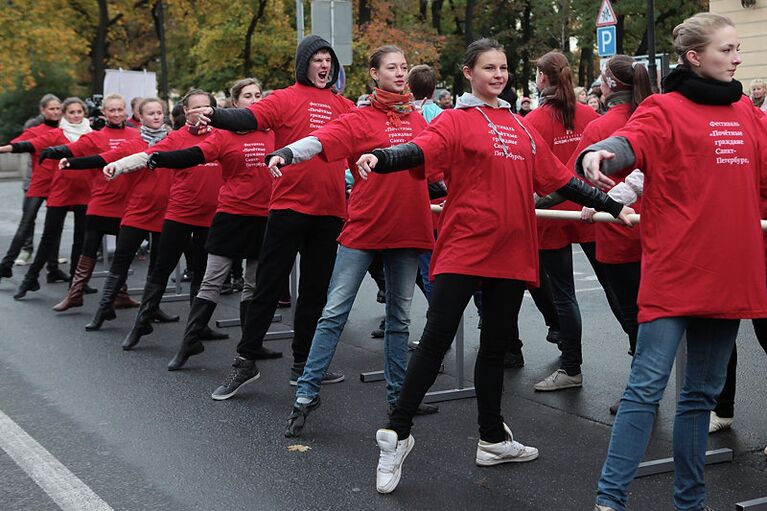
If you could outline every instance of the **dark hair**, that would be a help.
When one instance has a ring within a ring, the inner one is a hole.
[[[395,53],[399,53],[404,55],[404,52],[399,48],[393,45],[385,45],[375,49],[369,54],[368,59],[368,69],[373,68],[377,69],[380,68],[383,57],[388,54]]]
[[[422,64],[414,66],[410,69],[407,80],[410,89],[413,95],[416,100],[421,100],[426,98],[431,99],[434,93],[436,86],[436,76],[433,69],[429,65]]]
[[[157,97],[149,97],[147,98],[143,98],[138,107],[138,114],[142,114],[145,106],[150,103],[158,103],[161,105],[163,113],[165,113],[167,106],[165,102],[161,99]]]
[[[181,104],[185,107],[189,107],[189,100],[192,96],[199,95],[203,95],[208,97],[210,101],[210,106],[216,106],[217,102],[216,98],[210,93],[198,88],[195,88],[188,90],[181,100]]]
[[[552,106],[563,123],[566,129],[572,130],[574,126],[574,122],[576,106],[576,99],[574,91],[573,76],[567,59],[560,51],[550,51],[537,60],[536,64],[538,69],[547,77],[551,87],[554,89],[553,95],[546,102]]]
[[[648,71],[644,65],[635,61],[632,57],[624,55],[616,55],[608,61],[607,66],[612,74],[621,82],[627,86],[631,87],[632,96],[631,107],[632,111],[647,97],[652,93],[651,84]]]
[[[471,43],[467,48],[464,57],[463,67],[473,68],[475,65],[480,55],[486,52],[493,50],[502,51],[505,55],[505,49],[497,40],[489,38],[482,38]]]
[[[233,104],[237,102],[244,88],[251,85],[256,85],[263,94],[263,89],[260,81],[255,78],[245,78],[235,82],[232,86],[230,90],[230,94],[231,98]]]
[[[178,102],[173,108],[171,112],[172,129],[177,130],[183,128],[186,122],[186,119],[184,109],[185,105],[181,102]]]

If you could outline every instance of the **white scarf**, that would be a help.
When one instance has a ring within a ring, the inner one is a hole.
[[[86,117],[78,124],[69,123],[66,119],[62,118],[59,123],[59,127],[63,132],[66,138],[71,142],[75,142],[83,135],[92,131],[89,121]]]

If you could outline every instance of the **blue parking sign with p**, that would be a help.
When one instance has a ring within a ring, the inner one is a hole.
[[[616,44],[616,29],[615,25],[608,25],[610,26],[597,27],[597,32],[598,54],[601,57],[611,56],[616,54],[617,45]]]

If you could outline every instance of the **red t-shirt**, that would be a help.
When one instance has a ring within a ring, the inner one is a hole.
[[[241,134],[224,130],[216,130],[197,146],[202,150],[206,162],[218,161],[221,165],[224,184],[220,188],[217,211],[241,216],[267,216],[272,189],[272,178],[266,167],[264,160],[265,156],[274,150],[274,133],[270,131],[253,131]]]
[[[625,127],[612,134],[627,138],[636,156],[636,165],[645,173],[642,216],[642,276],[638,299],[640,324],[665,317],[757,318],[767,317],[767,292],[763,238],[760,226],[760,178],[767,170],[767,140],[750,100],[745,97],[734,105],[718,106],[697,104],[676,92],[648,97],[638,108]]]
[[[32,176],[29,188],[26,193],[26,197],[48,197],[51,187],[53,176],[58,166],[58,160],[47,159],[40,165],[38,157],[32,157]],[[43,123],[28,129],[12,140],[12,143],[31,140],[49,133],[54,133],[60,130],[58,127],[52,127]]]
[[[87,205],[90,199],[91,175],[87,172],[73,172],[59,169],[57,160],[45,160],[54,162],[56,167],[50,185],[50,189],[47,199],[47,206],[52,207],[57,207],[79,205]],[[48,131],[39,137],[28,140],[33,146],[36,153],[48,147],[68,144],[70,142],[66,137],[61,129]],[[32,155],[35,160],[37,160],[37,155]]]
[[[221,165],[216,161],[182,169],[172,169],[172,179],[165,218],[173,221],[195,226],[206,227],[210,226],[218,204],[219,191],[223,183]],[[164,139],[146,151],[149,154],[156,151],[168,151],[184,149],[194,146],[209,137],[212,132],[196,135],[189,132],[188,127],[184,127],[171,133]]]
[[[275,134],[275,145],[280,148],[307,136],[340,115],[353,110],[355,105],[342,96],[327,90],[297,83],[289,87],[275,91],[265,98],[249,107],[257,121],[259,129],[272,129]],[[269,210],[288,209],[310,215],[346,218],[345,178],[346,161],[341,160],[329,162],[315,158],[298,164],[274,183]]]
[[[596,256],[598,261],[610,264],[616,264],[631,263],[641,261],[640,225],[630,228],[621,225],[608,223],[596,223],[595,227],[596,235]],[[620,104],[613,107],[603,116],[591,122],[584,131],[577,149],[573,152],[567,167],[574,170],[576,158],[583,149],[610,136],[625,125],[631,114],[630,104]],[[609,177],[617,182],[623,181],[633,169],[627,169]],[[641,209],[641,196],[631,207],[639,214]]]
[[[355,183],[348,202],[348,218],[338,239],[339,243],[353,249],[368,250],[408,248],[432,250],[433,240],[427,185],[424,178],[408,172],[397,172],[389,174],[371,174],[367,180],[361,180],[355,163],[359,156],[376,148],[383,148],[407,142],[423,130],[427,124],[421,115],[416,112],[401,117],[401,127],[395,127],[390,123],[385,112],[372,107],[352,111],[334,120],[311,134],[319,139],[323,146],[322,159],[326,161],[347,160],[355,178]],[[306,172],[324,172],[325,170],[311,169]],[[290,166],[285,173],[294,172]]]
[[[538,249],[533,194],[546,195],[564,186],[573,175],[551,152],[538,133],[533,128],[522,129],[525,120],[505,109],[481,108],[497,129],[492,128],[477,108],[446,110],[412,141],[424,151],[427,180],[443,172],[449,192],[442,215],[442,223],[432,259],[431,275],[449,273],[518,280],[538,284]],[[533,156],[530,137],[534,138],[537,149]],[[502,150],[504,143],[507,148],[508,156]],[[496,131],[500,132],[503,143],[499,140]]]
[[[543,138],[551,150],[562,163],[567,163],[580,141],[583,132],[588,124],[599,117],[593,109],[580,103],[576,103],[574,130],[566,130],[561,120],[556,117],[556,111],[550,105],[546,104],[532,111],[525,117],[525,121],[533,126]],[[595,230],[593,225],[577,221],[548,220],[539,219],[537,224],[541,249],[559,249],[573,243],[595,242]],[[550,209],[557,210],[580,211],[582,207],[570,201],[566,201]]]
[[[86,214],[115,218],[121,218],[136,177],[135,173],[124,175],[117,179],[109,181],[103,174],[101,169],[94,169],[89,171],[79,170],[70,170],[66,172],[89,172],[91,176],[91,196]],[[103,153],[114,149],[127,140],[140,139],[139,131],[130,127],[118,128],[105,127],[101,130],[91,132],[81,137],[75,142],[67,144],[75,157],[90,156]]]
[[[116,181],[126,177],[135,176],[135,183],[129,197],[122,216],[121,225],[153,232],[161,232],[168,200],[172,174],[164,169],[151,170],[144,168],[132,173],[119,175]],[[130,155],[148,150],[148,145],[142,138],[127,141],[116,148],[100,155],[106,162],[110,163]]]

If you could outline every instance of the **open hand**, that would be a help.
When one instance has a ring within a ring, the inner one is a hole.
[[[582,167],[586,178],[600,189],[606,191],[615,186],[615,182],[601,172],[601,161],[613,159],[615,154],[605,150],[588,152],[582,159]]]
[[[280,156],[272,156],[269,160],[267,164],[269,170],[271,174],[274,178],[278,178],[282,176],[282,171],[281,173],[280,167],[285,166],[286,162],[284,158]]]

